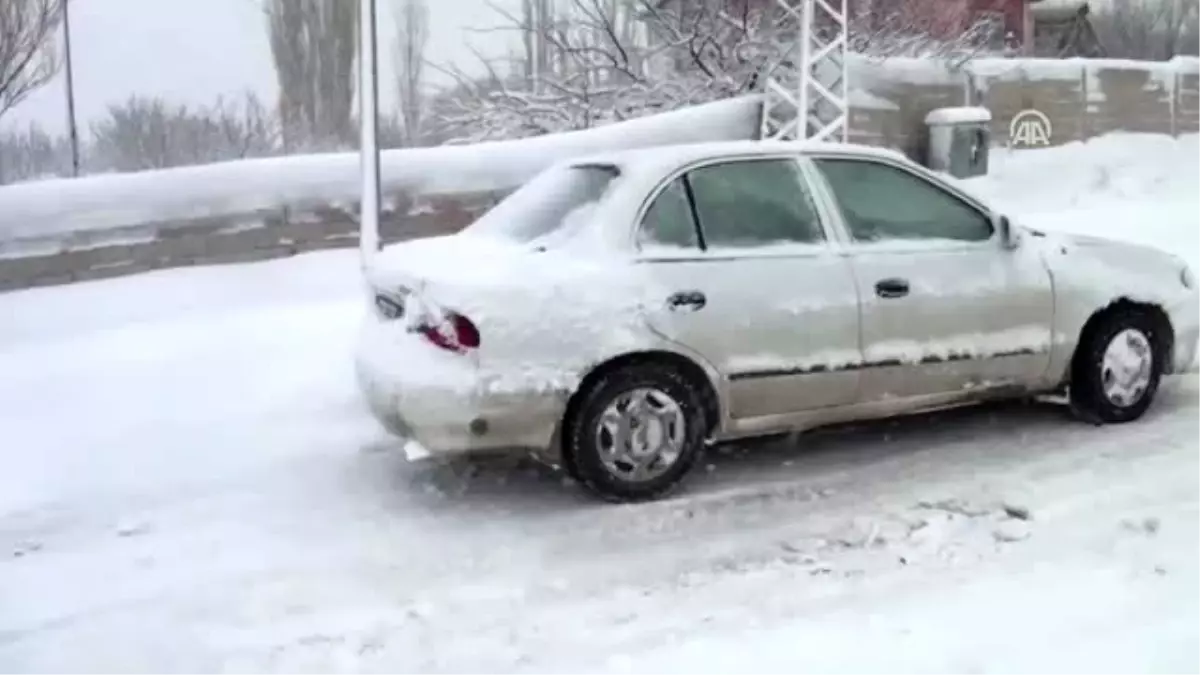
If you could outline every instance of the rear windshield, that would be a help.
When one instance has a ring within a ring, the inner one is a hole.
[[[544,243],[566,237],[586,222],[596,205],[621,173],[614,165],[586,164],[547,170],[514,192],[464,231],[470,233],[504,238],[519,243]]]

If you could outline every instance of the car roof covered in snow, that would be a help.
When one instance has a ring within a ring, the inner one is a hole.
[[[727,157],[736,157],[777,155],[782,153],[821,154],[835,154],[856,157],[868,157],[906,160],[903,154],[890,149],[847,143],[792,141],[747,141],[726,141],[658,146],[592,154],[575,158],[563,163],[568,165],[609,164],[631,169],[669,171],[688,164]]]

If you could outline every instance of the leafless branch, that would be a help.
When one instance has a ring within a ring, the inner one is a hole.
[[[0,117],[20,103],[29,95],[50,81],[57,73],[60,66],[54,36],[62,17],[63,0],[0,0]]]
[[[755,90],[762,79],[769,76],[783,80],[798,77],[798,14],[778,10],[776,3],[751,0],[558,0],[554,13],[547,10],[548,0],[523,0],[519,13],[488,0],[503,24],[490,30],[521,31],[524,52],[517,68],[504,70],[484,59],[486,75],[465,86],[460,73],[455,91],[442,96],[443,134],[453,140],[481,140],[583,128],[640,115],[742,94]],[[971,26],[967,15],[948,10],[942,0],[856,0],[856,6],[868,8],[851,19],[850,40],[856,50],[877,56],[926,56],[956,63],[995,48],[995,27],[985,23]]]

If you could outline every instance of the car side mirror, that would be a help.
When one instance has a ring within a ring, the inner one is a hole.
[[[1017,248],[1020,242],[1020,237],[1019,233],[1012,223],[1009,217],[1005,215],[998,214],[993,217],[993,221],[998,232],[999,232],[1002,245],[1005,249],[1011,250]]]

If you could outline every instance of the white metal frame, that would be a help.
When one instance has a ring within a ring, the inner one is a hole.
[[[847,0],[774,0],[798,28],[799,64],[795,74],[783,73],[791,87],[774,75],[766,79],[759,137],[766,140],[786,140],[847,141],[849,128],[849,82],[847,68],[848,36]],[[814,28],[818,18],[817,11],[825,21],[819,24],[829,32],[820,36]]]

